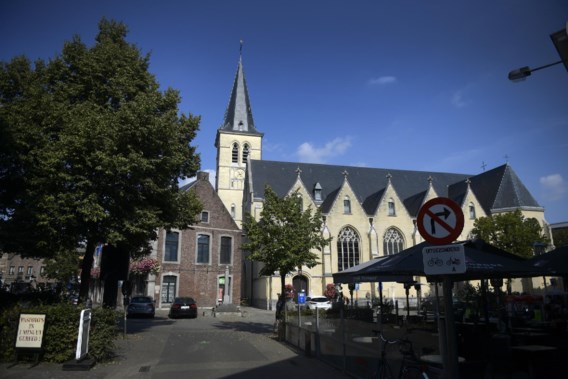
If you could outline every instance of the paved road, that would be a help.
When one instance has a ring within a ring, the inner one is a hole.
[[[60,365],[42,363],[33,367],[28,364],[20,364],[13,366],[5,364],[0,365],[0,377],[7,378],[149,378],[196,377],[200,379],[221,378],[282,378],[307,377],[333,379],[347,377],[339,371],[314,358],[305,357],[303,353],[283,343],[276,341],[272,330],[273,312],[243,307],[243,317],[231,316],[213,317],[209,314],[193,319],[169,320],[163,311],[159,311],[155,319],[128,319],[127,324],[127,338],[117,340],[117,350],[118,356],[113,362],[96,365],[88,372],[64,371]]]

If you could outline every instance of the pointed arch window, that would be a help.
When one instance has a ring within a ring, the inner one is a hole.
[[[469,204],[469,218],[473,220],[474,219],[476,218],[476,213],[474,204],[471,201]]]
[[[230,210],[231,216],[233,219],[236,218],[236,206],[233,202],[233,204],[231,204]]]
[[[232,163],[238,163],[239,151],[239,147],[238,143],[235,142],[232,147]]]
[[[384,236],[383,243],[384,255],[392,255],[398,253],[404,249],[404,240],[401,234],[397,229],[393,228],[388,228]]]
[[[245,164],[247,163],[248,158],[250,150],[249,146],[248,144],[244,144],[243,148],[242,157],[242,163]]]
[[[343,203],[344,210],[344,214],[351,214],[351,202],[349,196],[346,195],[344,198]]]
[[[298,204],[300,208],[301,213],[302,212],[304,211],[303,206],[303,198],[301,194],[299,193],[296,194],[296,199]]]
[[[360,256],[360,239],[358,233],[350,227],[346,227],[341,230],[337,241],[338,259],[338,272],[348,268],[359,264]]]
[[[395,203],[393,199],[391,197],[388,202],[388,215],[391,216],[396,216],[396,212]]]

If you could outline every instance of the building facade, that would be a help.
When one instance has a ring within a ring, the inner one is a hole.
[[[449,173],[270,161],[262,160],[262,134],[254,127],[250,102],[241,57],[224,123],[218,131],[215,145],[217,149],[217,191],[236,222],[241,225],[243,214],[249,213],[258,220],[262,211],[265,185],[269,185],[280,197],[296,193],[301,197],[304,208],[320,209],[324,218],[323,235],[332,238],[332,242],[321,251],[317,251],[320,264],[312,268],[304,267],[288,276],[287,282],[311,295],[322,295],[327,285],[333,281],[332,274],[383,255],[393,254],[423,241],[416,227],[416,217],[421,206],[434,197],[448,197],[460,206],[465,216],[464,229],[458,240],[469,239],[476,218],[520,209],[525,217],[535,217],[551,239],[544,212],[509,164],[478,174]],[[270,308],[275,303],[280,285],[279,276],[259,277],[260,263],[246,263],[246,274],[243,279],[245,295],[256,306]],[[352,296],[367,298],[377,296],[376,284],[366,283]],[[403,285],[385,283],[386,296],[393,299],[403,296]],[[429,292],[429,287],[423,282],[422,295]]]
[[[3,253],[0,258],[0,284],[2,289],[9,291],[19,291],[19,289],[36,288],[48,287],[55,284],[57,281],[48,279],[45,274],[45,264],[43,259],[35,258],[24,258],[17,254],[9,253]]]
[[[220,303],[239,304],[241,299],[241,273],[243,261],[240,248],[241,242],[241,231],[209,181],[209,173],[199,172],[195,181],[184,186],[182,190],[195,192],[203,207],[198,219],[190,228],[182,230],[171,230],[159,229],[158,238],[154,243],[151,257],[157,258],[161,265],[160,274],[149,276],[146,292],[155,298],[158,307],[165,308],[170,306],[175,297],[182,296],[194,297],[199,307],[212,307]]]

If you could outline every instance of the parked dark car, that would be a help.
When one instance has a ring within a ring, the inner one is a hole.
[[[129,305],[127,307],[127,317],[141,316],[154,318],[155,314],[155,306],[153,298],[146,296],[134,296],[130,301]]]
[[[186,317],[196,318],[197,316],[198,308],[196,303],[194,299],[190,297],[176,297],[170,308],[169,315],[167,315],[171,318]]]

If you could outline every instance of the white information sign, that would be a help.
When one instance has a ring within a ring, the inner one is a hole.
[[[426,275],[458,274],[466,272],[465,252],[463,244],[453,244],[451,245],[443,245],[427,247],[423,248],[423,257],[424,271]]]
[[[18,327],[16,343],[16,348],[26,348],[39,349],[42,347],[43,337],[45,327],[46,315],[44,314],[20,314],[20,317]]]

